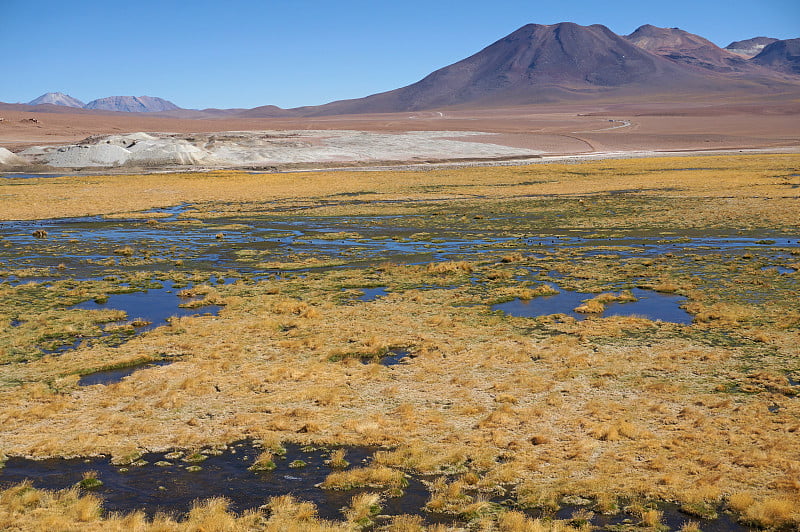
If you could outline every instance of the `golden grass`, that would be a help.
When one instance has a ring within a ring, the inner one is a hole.
[[[797,315],[791,304],[792,276],[762,271],[758,256],[731,262],[722,255],[620,259],[612,249],[587,258],[570,249],[543,249],[535,257],[509,243],[507,249],[442,263],[349,268],[211,287],[198,280],[190,294],[226,303],[219,316],[184,317],[115,348],[96,344],[22,363],[15,357],[36,345],[44,329],[90,331],[97,316],[69,316],[55,304],[43,310],[34,305],[110,293],[108,284],[2,286],[0,355],[5,361],[0,389],[0,450],[7,455],[65,456],[107,453],[118,463],[134,463],[143,450],[198,449],[250,437],[261,441],[271,454],[279,441],[387,445],[368,467],[333,472],[324,483],[331,489],[370,486],[401,489],[407,472],[456,475],[438,488],[430,505],[511,530],[567,529],[576,523],[538,521],[491,506],[486,495],[505,485],[522,507],[557,508],[565,495],[577,494],[595,500],[593,511],[615,513],[618,495],[668,499],[699,512],[722,501],[750,524],[791,527],[797,525],[800,409],[787,376],[797,371]],[[0,218],[131,211],[185,201],[281,201],[283,206],[313,207],[324,193],[352,190],[369,180],[385,199],[433,199],[440,214],[459,226],[490,223],[516,238],[527,233],[522,222],[473,218],[479,210],[566,217],[565,226],[635,230],[640,225],[666,232],[695,227],[757,227],[796,232],[796,190],[780,185],[775,176],[796,172],[797,156],[662,159],[419,173],[352,173],[257,176],[226,174],[92,178],[91,196],[71,181],[57,179],[6,191],[16,199],[0,204]],[[524,269],[561,272],[564,289],[597,292],[600,306],[625,295],[602,292],[640,285],[685,295],[698,323],[687,326],[620,317],[579,321],[566,317],[514,318],[489,311],[492,300],[548,295],[550,278],[514,279]],[[290,498],[273,500],[260,518],[276,528],[346,526],[318,521],[314,508]],[[138,371],[116,385],[79,387],[78,373],[171,356],[174,364]],[[8,497],[5,519],[33,519],[32,512],[50,516],[56,495],[35,491]],[[314,210],[317,214],[419,212],[418,203],[397,205],[331,205]],[[196,510],[196,519],[224,527],[245,524],[218,500]],[[376,355],[401,344],[412,351],[407,363],[387,368],[341,354]],[[388,286],[392,296],[365,303],[345,301],[341,287]],[[102,521],[111,530],[123,521],[146,530],[152,523],[136,514]],[[773,296],[766,304],[742,302],[742,293],[766,287]],[[207,210],[244,208],[261,215],[272,207],[252,203],[228,206],[204,205]],[[418,530],[417,518],[392,519],[388,529]],[[649,190],[612,198],[606,193],[639,186]],[[466,189],[487,199],[450,202]],[[22,301],[28,323],[10,327]],[[554,200],[515,196],[529,194],[562,194]],[[546,173],[553,179],[546,184],[523,185]],[[91,497],[80,514],[93,523]],[[640,515],[641,520],[657,528],[659,515]],[[620,209],[620,214],[596,214],[608,205]],[[688,167],[714,167],[713,171],[679,171]],[[429,289],[426,285],[456,285],[453,289]],[[51,502],[24,506],[25,498]],[[577,194],[590,209],[577,209]],[[419,216],[423,226],[438,217]],[[641,212],[638,198],[654,211]],[[351,515],[365,516],[365,503]],[[115,186],[124,193],[108,199]]]
[[[398,470],[382,466],[358,468],[343,471],[335,471],[328,475],[321,485],[322,489],[341,490],[347,490],[366,487],[373,488],[402,488],[407,485],[407,481],[403,472]]]
[[[141,532],[196,532],[203,531],[226,532],[351,532],[359,528],[354,525],[359,522],[330,522],[318,519],[316,507],[311,503],[299,501],[290,495],[271,498],[263,508],[236,514],[229,510],[229,501],[223,498],[213,498],[196,502],[185,518],[177,519],[172,516],[161,514],[149,520],[141,511],[123,515],[102,515],[100,499],[90,494],[81,494],[75,489],[54,492],[34,489],[26,482],[0,492],[0,529],[27,531],[54,530],[76,532],[88,531]],[[366,497],[356,500],[350,509],[359,508],[368,501]]]
[[[667,193],[676,197],[695,196],[730,198],[727,202],[757,196],[777,201],[784,196],[798,197],[796,192],[774,177],[791,174],[798,166],[798,155],[772,155],[685,157],[594,161],[575,164],[541,164],[519,167],[469,168],[416,172],[306,172],[299,174],[250,175],[244,172],[228,171],[171,174],[96,176],[81,179],[61,178],[42,180],[34,186],[18,187],[11,183],[0,183],[0,191],[7,200],[0,205],[0,219],[32,219],[132,212],[183,203],[200,203],[212,201],[264,203],[280,199],[298,201],[318,197],[325,197],[366,188],[379,191],[379,199],[451,198],[458,195],[461,187],[468,186],[469,194],[497,198],[532,193],[550,195],[583,196],[613,191],[638,189],[642,195]],[[769,206],[756,203],[758,211],[749,213],[755,217],[763,215],[774,221],[777,214]],[[691,217],[717,218],[719,209],[716,205],[700,212],[686,213]]]

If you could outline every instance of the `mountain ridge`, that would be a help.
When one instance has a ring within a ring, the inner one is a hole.
[[[90,102],[82,108],[138,113],[145,112],[166,116],[192,118],[233,116],[247,118],[308,117],[352,114],[406,112],[464,106],[494,107],[504,105],[568,102],[610,97],[705,97],[741,91],[759,95],[800,92],[800,39],[779,41],[761,37],[732,43],[728,46],[765,47],[752,59],[722,48],[704,38],[677,28],[660,28],[646,23],[627,36],[618,35],[603,25],[582,26],[570,21],[549,25],[527,24],[466,58],[438,69],[416,82],[390,91],[318,105],[284,109],[270,104],[248,109],[183,109],[162,98],[122,96],[103,98]]]
[[[638,28],[624,38],[643,49],[671,60],[675,62],[719,72],[738,72],[753,71],[758,68],[739,55],[719,47],[710,41],[698,35],[687,32],[678,28],[662,28],[647,24]]]
[[[578,100],[616,93],[658,94],[695,92],[704,94],[740,90],[761,92],[800,89],[800,78],[786,79],[786,75],[755,64],[720,48],[703,38],[677,29],[678,36],[696,45],[703,53],[693,59],[685,49],[680,57],[667,57],[641,47],[601,25],[582,26],[569,22],[550,25],[528,24],[491,44],[472,56],[437,70],[417,82],[397,89],[360,98],[333,102],[319,106],[291,109],[302,116],[414,111],[469,104],[491,106]],[[667,30],[653,26],[643,26],[659,33]]]
[[[53,105],[91,110],[99,110],[134,113],[150,113],[181,110],[181,108],[169,101],[158,97],[144,96],[113,96],[93,100],[85,104],[81,101],[69,95],[59,92],[48,92],[31,101],[26,105]]]
[[[155,112],[171,111],[180,109],[176,104],[161,98],[146,96],[112,96],[94,100],[86,104],[83,108],[90,109],[96,109],[121,112],[142,112],[146,113]]]

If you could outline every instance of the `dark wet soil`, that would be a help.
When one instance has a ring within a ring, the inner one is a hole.
[[[36,460],[10,457],[0,472],[0,488],[29,479],[36,488],[59,489],[72,487],[79,483],[86,472],[93,471],[103,485],[93,490],[103,499],[104,510],[112,512],[127,512],[141,510],[151,517],[157,513],[168,513],[180,518],[186,515],[195,501],[215,497],[226,497],[231,503],[231,509],[240,512],[262,506],[270,497],[291,494],[300,500],[314,502],[323,519],[342,519],[342,509],[359,493],[378,490],[356,489],[344,491],[324,490],[317,486],[333,471],[326,462],[332,449],[285,445],[285,455],[274,455],[275,470],[256,472],[248,470],[262,450],[250,441],[233,443],[222,451],[162,453],[145,453],[134,464],[115,465],[106,457]],[[408,485],[400,496],[384,495],[381,514],[389,516],[403,514],[422,515],[427,523],[464,524],[454,516],[428,513],[423,509],[430,495],[421,477],[407,476]],[[712,532],[743,532],[749,529],[740,525],[719,507],[717,519],[705,519],[689,515],[673,504],[652,502],[643,504],[663,511],[663,523],[675,531],[689,521],[696,521],[702,530]],[[554,514],[533,510],[524,511],[530,516],[571,519],[581,511],[588,515],[592,525],[602,530],[620,530],[640,522],[636,516],[623,510],[614,515],[605,515],[591,511],[592,500],[584,503],[566,503]],[[367,447],[348,447],[346,457],[350,468],[364,466],[376,449]],[[510,508],[514,507],[513,501],[501,497],[496,502]]]
[[[255,472],[248,470],[262,450],[250,442],[237,442],[218,455],[206,452],[206,458],[199,462],[185,461],[187,454],[180,458],[171,457],[168,453],[149,453],[140,457],[147,465],[115,466],[106,457],[38,460],[11,457],[0,471],[0,486],[5,487],[29,478],[36,488],[61,489],[73,486],[82,480],[84,472],[95,470],[103,485],[94,491],[104,499],[104,510],[123,512],[142,510],[150,516],[162,511],[182,516],[189,510],[195,500],[219,496],[228,498],[234,511],[239,512],[260,507],[272,496],[291,494],[302,500],[314,502],[318,507],[320,516],[326,519],[342,519],[341,509],[349,504],[353,496],[366,490],[333,491],[317,487],[333,470],[324,462],[330,456],[330,449],[303,448],[294,444],[286,444],[286,455],[274,459],[276,467],[273,471]],[[389,515],[420,514],[429,494],[420,480],[410,477],[402,496],[385,498],[382,513]],[[376,449],[370,448],[349,447],[346,456],[352,467],[362,467]],[[431,522],[440,522],[444,516],[428,516]],[[296,460],[301,460],[307,465],[297,468]],[[199,466],[200,470],[192,471],[192,466]]]

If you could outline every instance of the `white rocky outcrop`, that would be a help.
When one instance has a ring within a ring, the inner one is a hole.
[[[28,164],[26,160],[22,158],[5,148],[0,147],[0,166],[22,166]]]
[[[358,161],[408,161],[416,159],[447,159],[535,156],[539,151],[493,144],[487,139],[491,134],[474,132],[428,131],[409,132],[396,134],[341,130],[337,131],[270,131],[207,133],[187,135],[170,133],[137,133],[88,138],[80,144],[60,147],[39,146],[25,150],[19,154],[32,163],[65,168],[100,167],[119,167],[190,166],[223,167],[264,166],[277,164]],[[483,136],[480,142],[470,141],[468,137]]]

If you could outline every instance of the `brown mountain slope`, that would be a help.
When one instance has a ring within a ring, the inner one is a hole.
[[[751,61],[757,64],[765,66],[786,73],[800,75],[800,38],[795,39],[779,40],[768,45],[756,56]]]
[[[700,98],[735,92],[754,94],[797,93],[800,89],[800,80],[748,62],[741,57],[723,50],[706,40],[679,30],[674,32],[651,26],[640,28],[639,38],[650,34],[648,46],[666,53],[669,44],[665,38],[671,35],[672,48],[691,50],[683,61],[651,52],[612,32],[603,25],[581,26],[571,22],[551,25],[528,24],[472,56],[434,72],[418,82],[402,88],[358,99],[333,102],[326,105],[291,109],[301,116],[309,116],[415,111],[448,107],[488,107],[576,101],[633,99],[638,100]]]
[[[541,103],[579,98],[622,87],[640,90],[663,90],[714,86],[703,74],[646,51],[617,35],[603,25],[581,26],[570,22],[551,25],[528,24],[470,57],[434,72],[417,83],[395,90],[359,99],[340,101],[313,108],[297,108],[301,114],[312,115],[410,111],[466,104],[485,105]]]
[[[640,27],[625,38],[634,44],[650,52],[667,58],[673,61],[718,72],[751,72],[758,69],[741,56],[720,48],[713,43],[704,38],[677,28],[661,28],[647,24]]]

